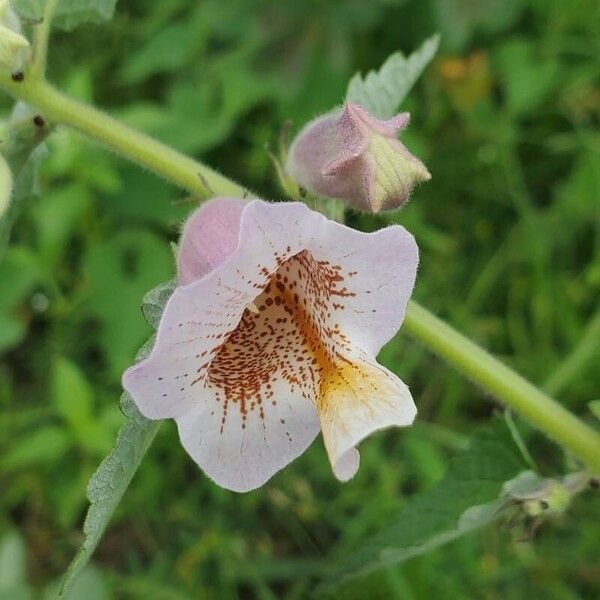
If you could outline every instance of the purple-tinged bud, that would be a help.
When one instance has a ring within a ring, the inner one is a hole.
[[[186,285],[202,278],[223,263],[236,248],[238,243],[240,216],[246,203],[241,200],[233,198],[217,197],[205,203],[190,215],[184,226],[177,254],[177,267],[178,281],[180,285]]]
[[[400,207],[406,203],[415,184],[429,180],[431,176],[423,163],[414,157],[396,137],[407,126],[410,117],[408,113],[402,113],[391,119],[383,121],[375,118],[365,109],[348,101],[341,111],[326,114],[308,123],[294,140],[289,150],[287,170],[299,185],[318,195],[342,199],[355,208],[377,213],[383,210],[392,210]]]

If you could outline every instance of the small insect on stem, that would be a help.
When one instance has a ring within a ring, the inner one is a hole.
[[[22,82],[24,79],[24,73],[21,71],[16,71],[12,73],[11,74],[11,79],[15,82]]]
[[[33,118],[33,123],[39,128],[43,128],[46,124],[46,123],[44,119],[41,115],[35,115]]]

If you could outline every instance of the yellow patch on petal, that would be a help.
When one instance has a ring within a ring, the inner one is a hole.
[[[245,310],[240,322],[209,355],[197,357],[203,361],[192,384],[202,382],[211,387],[221,408],[220,433],[226,432],[229,411],[236,407],[241,412],[241,427],[246,430],[248,418],[257,418],[264,422],[266,413],[279,402],[274,392],[278,382],[286,382],[292,393],[315,403],[318,412],[327,451],[336,476],[343,481],[352,477],[358,468],[358,454],[354,446],[373,431],[392,425],[403,426],[411,423],[415,414],[414,404],[405,385],[394,375],[362,355],[342,332],[335,318],[336,312],[345,310],[346,299],[356,294],[345,286],[346,277],[351,278],[356,272],[344,273],[340,266],[317,260],[306,250],[281,263],[253,304]]]
[[[354,446],[371,433],[389,426],[406,426],[412,422],[416,413],[409,390],[397,377],[374,363],[364,361],[348,362],[337,363],[322,379],[318,406],[324,442],[334,472],[339,479],[346,480],[352,477],[358,468],[358,457],[352,456],[357,453]]]

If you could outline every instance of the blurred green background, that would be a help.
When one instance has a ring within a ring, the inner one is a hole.
[[[436,30],[442,34],[441,51],[404,104],[413,121],[402,141],[428,165],[434,179],[416,190],[408,207],[399,214],[375,219],[351,215],[352,224],[369,230],[394,220],[413,231],[423,253],[415,297],[536,382],[545,385],[569,408],[589,420],[587,402],[600,396],[599,346],[591,338],[600,320],[600,4],[592,0],[305,0],[121,0],[111,23],[54,35],[50,59],[50,79],[70,94],[103,107],[129,123],[205,161],[269,198],[280,196],[264,144],[274,145],[285,119],[298,126],[342,101],[352,73],[377,68],[393,50],[411,51]],[[121,373],[150,332],[138,308],[144,292],[174,273],[169,240],[176,240],[180,222],[193,205],[180,191],[62,127],[51,137],[41,176],[41,196],[32,200],[13,231],[11,246],[0,267],[0,599],[47,597],[80,543],[86,482],[112,444],[123,419],[118,406]],[[376,435],[361,446],[362,466],[356,478],[342,486],[333,479],[321,441],[262,489],[242,496],[220,490],[201,474],[180,446],[172,422],[163,425],[72,599],[306,598],[324,559],[337,556],[383,526],[411,495],[440,479],[447,460],[495,410],[488,398],[402,334],[383,351],[382,360],[409,383],[421,414],[416,427]],[[600,499],[592,491],[578,498],[567,514],[544,524],[531,541],[523,530],[492,527],[383,572],[375,588],[362,597],[435,598],[600,598]],[[542,473],[555,474],[567,467],[560,451],[540,435],[523,427],[527,443]]]

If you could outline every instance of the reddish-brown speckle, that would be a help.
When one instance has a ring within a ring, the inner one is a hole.
[[[260,271],[268,280],[254,302],[258,312],[246,309],[238,325],[224,337],[223,343],[216,349],[212,359],[197,370],[201,374],[191,385],[202,382],[215,391],[216,399],[222,405],[221,433],[226,426],[228,412],[233,405],[241,412],[243,429],[251,413],[264,422],[265,411],[276,404],[273,387],[279,381],[286,382],[289,387],[311,401],[319,398],[322,380],[331,378],[345,360],[341,353],[345,350],[350,350],[347,338],[341,333],[339,325],[332,322],[331,315],[344,308],[344,298],[354,296],[343,284],[345,278],[340,266],[332,265],[325,261],[318,261],[306,250],[291,257],[276,256],[277,270],[271,273],[263,266]]]

